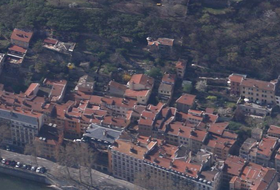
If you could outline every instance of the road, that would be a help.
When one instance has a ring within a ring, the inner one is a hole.
[[[123,180],[120,180],[95,170],[92,170],[92,185],[90,188],[89,184],[91,184],[90,175],[89,171],[86,167],[81,169],[81,175],[82,181],[80,182],[79,174],[79,170],[74,168],[69,168],[70,177],[66,168],[57,164],[51,161],[41,158],[37,157],[37,164],[35,158],[31,156],[19,154],[17,153],[4,150],[1,150],[1,157],[7,159],[14,160],[21,163],[26,164],[44,166],[47,170],[46,175],[53,181],[55,186],[60,188],[56,189],[69,190],[82,190],[86,189],[101,190],[130,190],[135,189],[135,185],[134,185]]]

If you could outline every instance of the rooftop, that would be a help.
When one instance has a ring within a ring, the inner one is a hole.
[[[33,32],[26,31],[15,28],[12,33],[11,38],[12,39],[25,42],[29,43],[33,35]]]
[[[192,106],[194,102],[196,97],[195,95],[188,94],[184,94],[176,100],[176,103],[184,104],[187,105]]]

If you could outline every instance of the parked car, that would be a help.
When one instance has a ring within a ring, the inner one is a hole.
[[[17,162],[15,167],[18,168],[22,167],[21,166],[21,163],[19,162]]]
[[[3,158],[1,162],[3,164],[5,164],[6,160],[6,159]]]
[[[11,160],[9,165],[13,167],[15,167],[17,163],[17,162],[13,160],[12,162]]]
[[[26,165],[26,169],[29,170],[31,170],[32,165],[31,167],[31,165]]]
[[[24,166],[23,164],[21,168],[23,169],[27,169],[27,165],[24,164]]]
[[[40,173],[41,167],[40,166],[36,169],[36,173]]]
[[[47,169],[44,167],[42,167],[40,171],[40,173],[46,173]]]
[[[5,165],[10,165],[10,160],[5,160]]]
[[[36,172],[37,167],[36,166],[32,166],[31,168],[31,172],[32,171]]]

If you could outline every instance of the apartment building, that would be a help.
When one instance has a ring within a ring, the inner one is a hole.
[[[23,147],[27,144],[29,144],[33,143],[34,138],[36,137],[40,129],[43,124],[43,121],[44,115],[40,113],[36,113],[32,111],[22,110],[19,108],[15,107],[13,108],[6,105],[1,105],[0,108],[0,119],[6,123],[7,123],[11,130],[11,135],[12,141],[14,145]]]
[[[276,153],[274,158],[275,162],[275,168],[278,173],[280,173],[280,149],[278,149]]]
[[[206,190],[219,189],[222,177],[221,172],[223,165],[222,163],[213,163],[213,155],[207,152],[201,153],[198,157],[193,157],[191,153],[187,152],[183,147],[179,147],[168,144],[163,141],[157,140],[147,137],[139,136],[138,138],[131,141],[123,139],[117,139],[116,145],[109,147],[109,160],[110,170],[114,176],[134,183],[149,189],[151,187],[164,190],[171,189],[183,189]],[[212,166],[210,170],[207,166]]]

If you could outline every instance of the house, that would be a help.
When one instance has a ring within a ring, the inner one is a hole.
[[[160,100],[166,101],[166,102],[170,100],[173,94],[174,87],[176,78],[176,75],[170,74],[164,74],[160,85],[158,91],[158,95]]]
[[[188,110],[194,107],[195,101],[196,96],[195,95],[187,94],[183,94],[183,95],[179,97],[176,101],[176,107],[179,112],[189,113],[188,112]]]
[[[19,29],[15,28],[12,33],[11,38],[11,42],[13,45],[21,47],[26,49],[28,48],[33,35],[33,32],[27,31],[26,31]]]
[[[86,93],[92,94],[94,90],[95,82],[93,78],[87,75],[85,75],[81,77],[80,78],[75,88],[76,91],[80,91]]]
[[[16,45],[12,45],[12,46],[8,48],[7,56],[6,61],[8,64],[9,62],[8,66],[16,67],[20,67],[24,59],[27,52],[27,49],[21,47]]]
[[[73,52],[75,48],[76,44],[77,43],[67,42],[62,42],[58,40],[50,38],[46,38],[43,42],[43,47],[48,49],[54,51],[64,54],[68,55],[72,55]]]
[[[268,128],[267,135],[268,135],[272,137],[280,138],[280,127],[279,126],[271,125],[270,124],[269,130]]]
[[[175,68],[176,66],[176,69],[177,77],[181,79],[183,79],[185,74],[186,68],[186,63],[183,61],[179,60],[176,64]]]
[[[116,82],[112,80],[111,80],[108,85],[108,89],[107,91],[110,95],[119,97],[123,97],[127,88],[126,86],[120,83]]]

